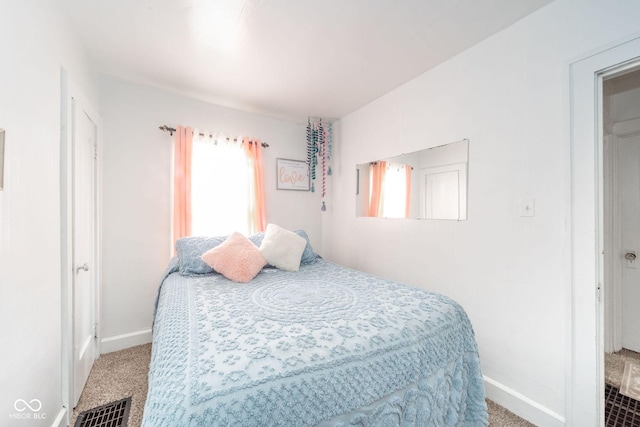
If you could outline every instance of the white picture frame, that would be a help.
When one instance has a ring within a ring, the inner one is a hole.
[[[309,167],[306,161],[278,158],[276,160],[276,172],[277,190],[285,190],[310,191]]]

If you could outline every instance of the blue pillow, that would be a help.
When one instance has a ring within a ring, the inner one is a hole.
[[[316,255],[313,250],[310,244],[309,238],[307,234],[304,230],[294,230],[295,233],[304,238],[307,242],[306,246],[303,252],[301,259],[301,265],[308,264],[316,262]]]
[[[189,276],[203,274],[208,274],[216,272],[211,267],[202,260],[201,256],[206,252],[224,242],[228,236],[202,237],[193,236],[181,238],[177,240],[176,245],[177,256],[179,261],[179,271],[181,275]]]
[[[178,239],[176,243],[176,248],[179,265],[179,273],[185,276],[189,276],[216,273],[211,267],[202,260],[201,256],[206,252],[224,242],[228,236],[223,236],[208,237],[192,236]],[[316,256],[310,244],[308,236],[304,230],[294,230],[295,233],[304,238],[307,242],[301,258],[301,265],[313,263],[316,261]],[[264,232],[258,232],[248,238],[258,247],[260,247],[265,234]]]

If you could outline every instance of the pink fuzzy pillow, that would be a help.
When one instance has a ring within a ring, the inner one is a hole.
[[[237,282],[249,282],[254,278],[267,263],[253,242],[238,232],[234,232],[222,243],[203,254],[201,258],[207,264],[216,271],[220,273],[228,279]]]

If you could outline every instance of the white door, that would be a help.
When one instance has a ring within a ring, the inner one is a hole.
[[[622,347],[633,351],[640,352],[640,270],[638,266],[640,262],[640,133],[617,138],[619,152],[618,165],[618,204],[620,212],[621,240],[621,247],[618,252],[623,265],[622,274]]]
[[[428,219],[458,219],[458,213],[459,209],[458,204],[459,197],[458,195],[459,179],[457,171],[447,171],[438,173],[429,174],[425,174],[425,217]]]
[[[430,219],[453,219],[457,220],[466,219],[466,163],[464,163],[421,169],[420,174],[420,217]]]
[[[97,126],[78,102],[73,98],[72,103],[72,141],[73,175],[72,179],[73,265],[73,406],[76,406],[86,382],[96,356],[95,321],[96,290],[94,269],[95,265],[96,215],[95,157]]]

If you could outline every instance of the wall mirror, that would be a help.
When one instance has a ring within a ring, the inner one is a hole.
[[[356,216],[363,217],[467,220],[467,181],[468,159],[468,139],[444,145],[384,159],[357,165]]]

